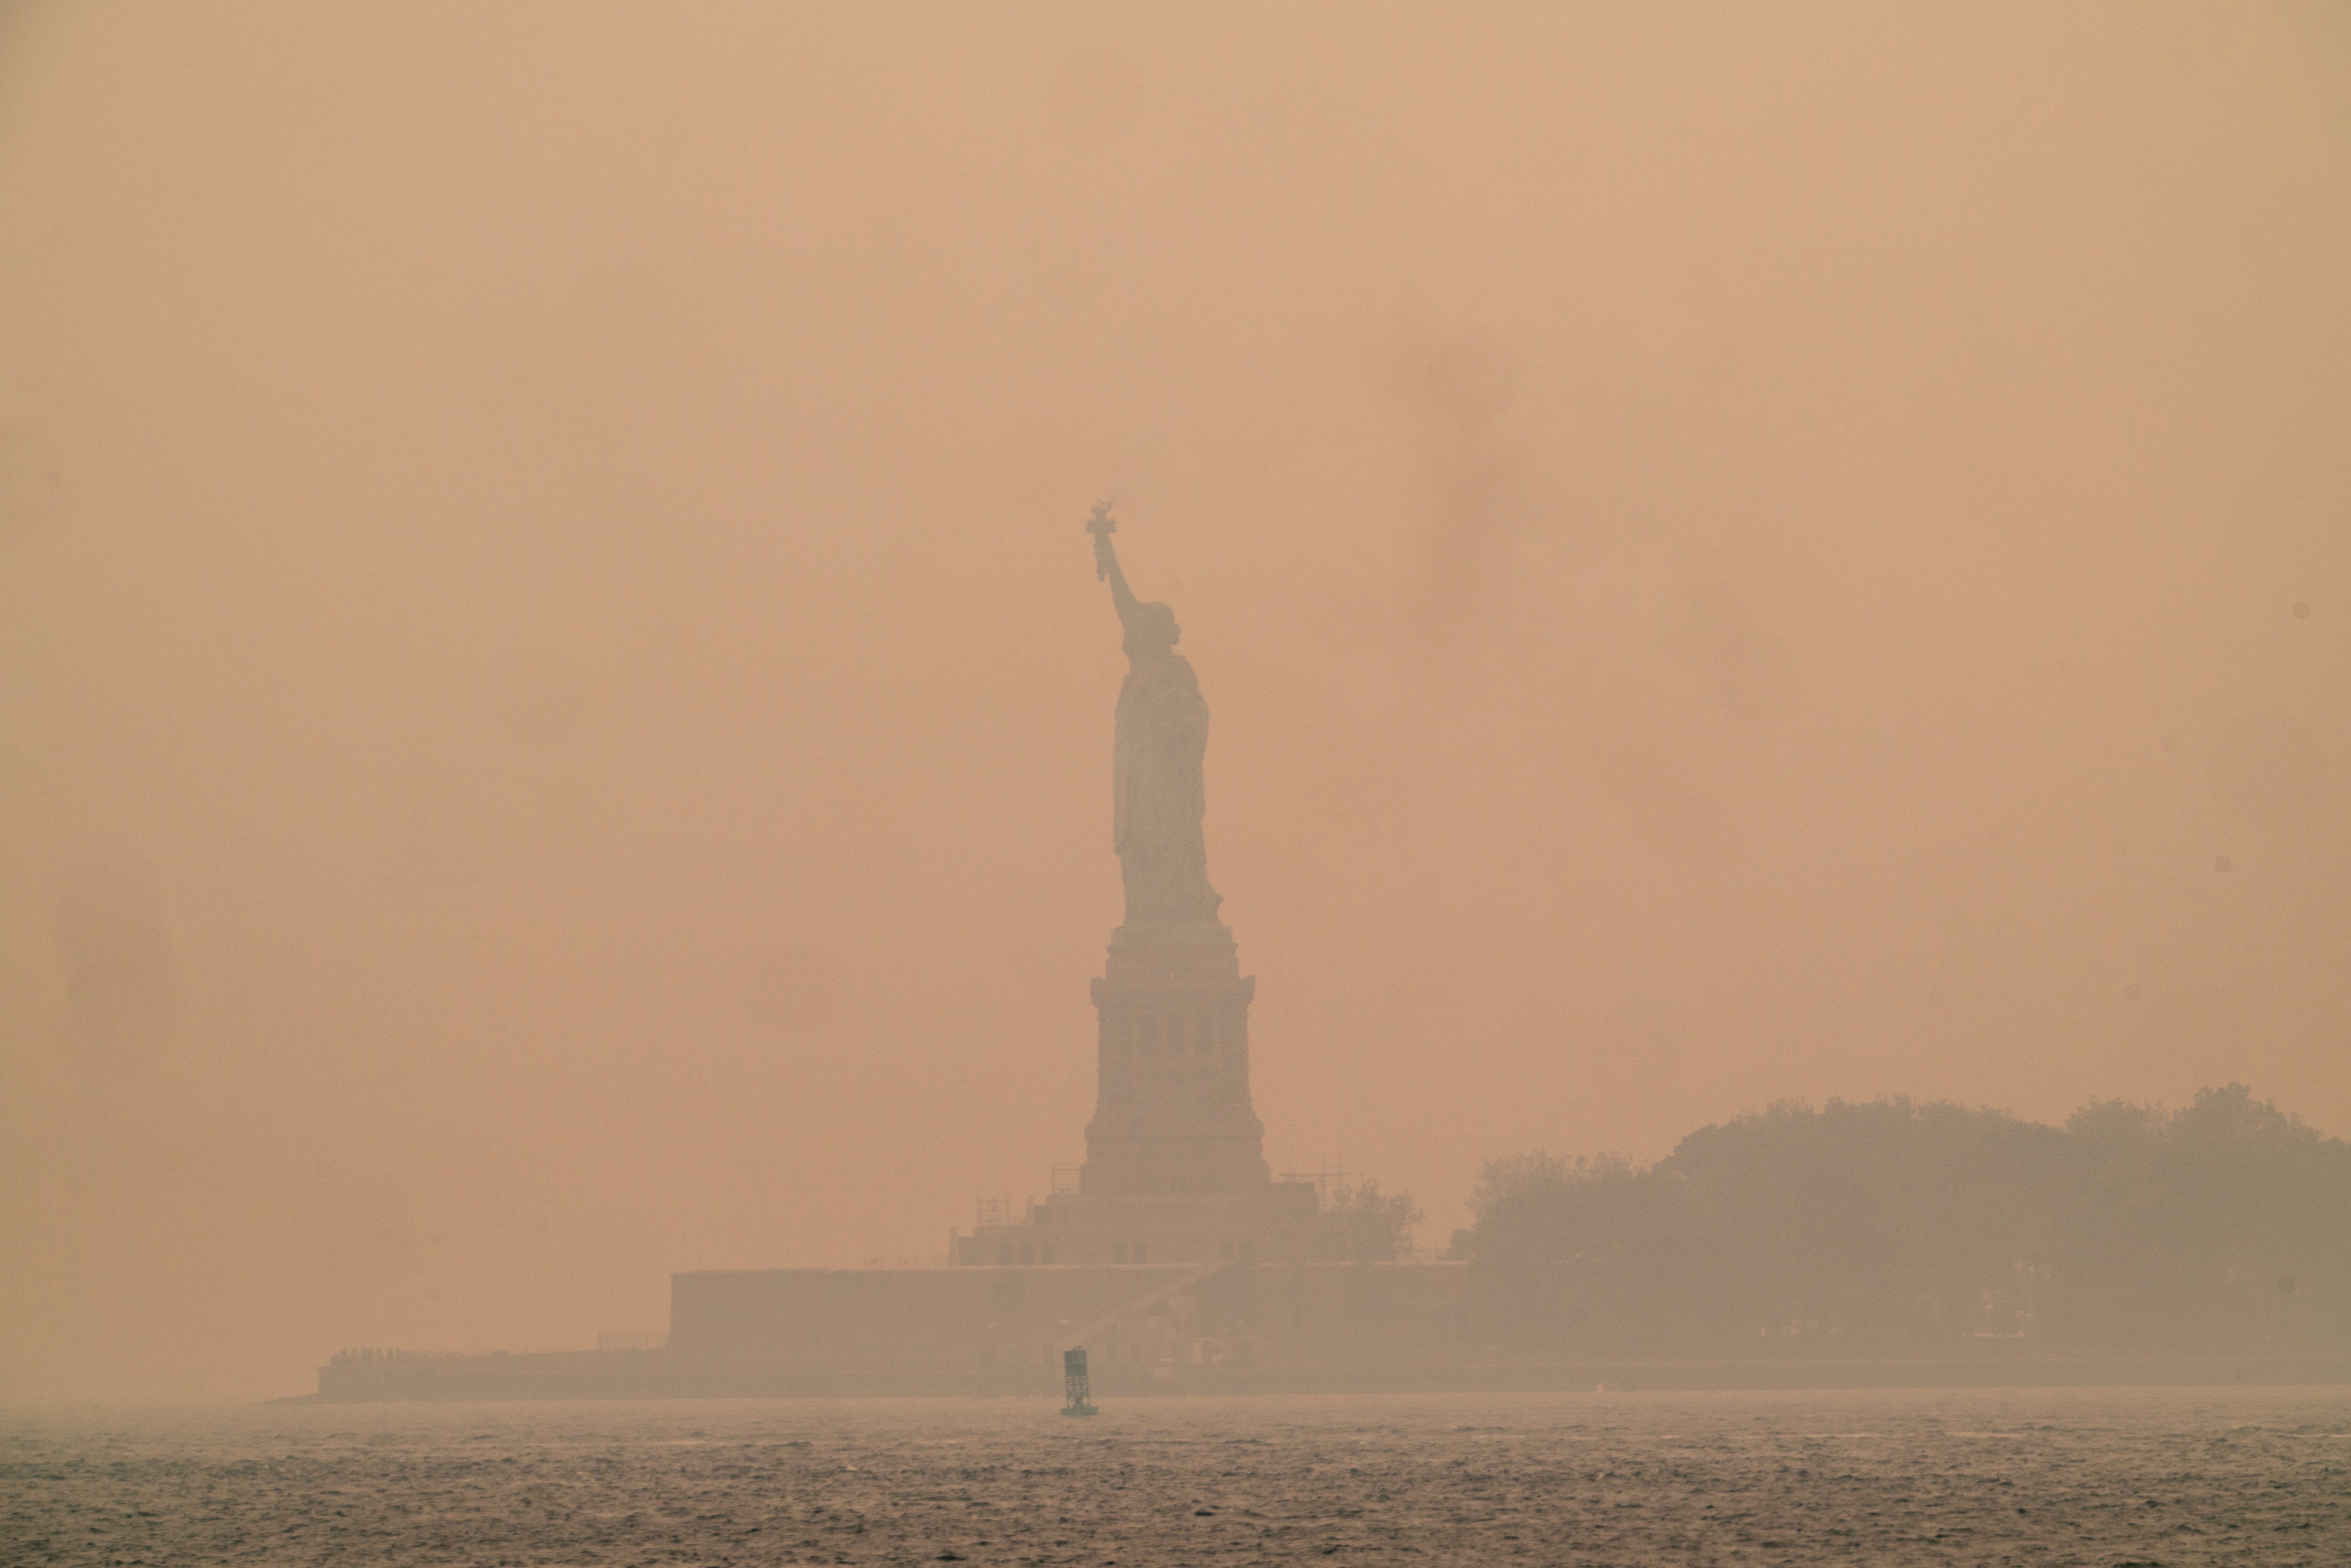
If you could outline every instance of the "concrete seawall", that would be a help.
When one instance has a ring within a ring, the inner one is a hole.
[[[2189,1356],[2058,1352],[2016,1341],[1960,1342],[1921,1354],[1872,1355],[1792,1343],[1769,1355],[1528,1354],[1484,1343],[1476,1280],[1465,1264],[1124,1265],[920,1270],[787,1270],[683,1273],[673,1277],[673,1321],[667,1348],[340,1359],[320,1369],[317,1399],[328,1402],[727,1397],[1000,1396],[1059,1398],[1061,1350],[1085,1343],[1098,1396],[1788,1388],[2295,1385],[2351,1385],[2351,1354],[2267,1348],[2256,1353]]]

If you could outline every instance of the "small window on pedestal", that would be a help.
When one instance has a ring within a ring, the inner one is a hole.
[[[1141,1051],[1147,1054],[1155,1051],[1157,1044],[1158,1021],[1155,1017],[1145,1016],[1138,1019],[1138,1047]]]
[[[1215,1046],[1214,1019],[1208,1015],[1200,1015],[1195,1020],[1195,1043],[1196,1051],[1203,1054],[1212,1053]]]
[[[1127,1260],[1128,1249],[1126,1244],[1114,1244],[1113,1260],[1114,1264],[1125,1264]]]

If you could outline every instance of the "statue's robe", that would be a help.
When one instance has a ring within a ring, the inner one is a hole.
[[[1209,884],[1206,870],[1204,759],[1209,713],[1188,661],[1170,651],[1134,659],[1119,694],[1115,721],[1113,846],[1121,861],[1129,926],[1212,925],[1221,900]]]

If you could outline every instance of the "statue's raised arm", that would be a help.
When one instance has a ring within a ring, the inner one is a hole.
[[[1131,659],[1170,654],[1180,634],[1172,608],[1162,602],[1140,601],[1132,591],[1119,565],[1110,537],[1117,526],[1109,514],[1110,502],[1096,503],[1086,528],[1094,536],[1098,577],[1106,578],[1111,586],[1114,608],[1122,622],[1124,649]]]
[[[1118,563],[1110,536],[1116,531],[1116,522],[1109,516],[1111,503],[1106,501],[1094,504],[1087,529],[1094,538],[1098,579],[1106,578],[1111,584],[1114,607],[1123,625],[1131,625],[1139,603],[1130,588]]]

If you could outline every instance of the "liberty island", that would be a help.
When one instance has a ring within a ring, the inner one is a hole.
[[[1118,561],[1107,505],[1089,521],[1098,579],[1107,583],[1127,665],[1112,717],[1111,848],[1119,862],[1125,907],[1092,979],[1096,1095],[1081,1166],[1017,1214],[1008,1201],[987,1202],[935,1268],[707,1270],[673,1273],[667,1334],[611,1337],[599,1350],[488,1355],[347,1350],[319,1370],[318,1401],[904,1395],[1069,1395],[1071,1406],[1143,1393],[1378,1393],[2343,1382],[2345,1362],[2256,1337],[2220,1355],[2185,1356],[2155,1345],[2105,1350],[1975,1332],[1861,1343],[1837,1335],[1793,1335],[1673,1341],[1657,1324],[1691,1296],[1651,1290],[1635,1271],[1405,1259],[1403,1213],[1332,1200],[1316,1180],[1273,1176],[1251,1095],[1253,993],[1207,869],[1205,777],[1210,715],[1171,606],[1138,598]],[[1588,1300],[1615,1289],[1626,1312],[1620,1333],[1582,1329]],[[2299,1301],[2288,1279],[2271,1296]]]

